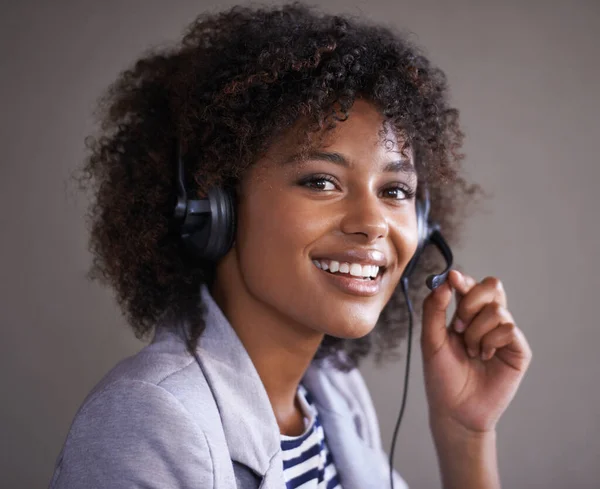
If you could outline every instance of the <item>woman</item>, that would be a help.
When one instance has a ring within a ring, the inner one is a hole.
[[[459,175],[461,136],[457,110],[449,106],[444,75],[399,34],[348,17],[323,15],[299,3],[270,8],[234,8],[226,12],[198,17],[177,47],[147,55],[117,79],[101,104],[101,134],[90,142],[91,153],[80,180],[92,188],[95,199],[90,211],[93,276],[112,286],[127,317],[140,339],[154,332],[153,342],[115,367],[90,393],[75,417],[56,466],[51,488],[164,488],[299,487],[360,489],[388,487],[388,468],[371,399],[356,366],[370,353],[381,359],[392,353],[406,335],[406,302],[397,287],[419,245],[416,204],[428,188],[432,216],[450,240],[455,240],[464,206],[478,191]],[[453,269],[445,282],[424,298],[421,339],[431,431],[437,449],[444,488],[498,488],[495,425],[513,396],[532,358],[529,346],[509,313],[501,281],[491,276],[480,282]],[[424,277],[440,268],[439,255],[426,248],[410,278],[410,294],[415,301],[425,296]],[[204,234],[196,235],[181,220],[188,199],[222,204],[223,222],[201,215],[190,218]],[[447,329],[446,312],[454,292],[458,300],[455,316]],[[218,236],[220,249],[206,252],[206,238]],[[406,487],[398,474],[394,475],[395,487]]]

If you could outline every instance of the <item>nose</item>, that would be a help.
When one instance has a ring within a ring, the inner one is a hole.
[[[343,233],[357,235],[362,235],[367,238],[367,242],[371,243],[378,239],[386,237],[389,231],[389,225],[383,208],[383,204],[377,196],[373,195],[366,195],[368,196],[350,198],[345,200],[345,212],[340,226]]]

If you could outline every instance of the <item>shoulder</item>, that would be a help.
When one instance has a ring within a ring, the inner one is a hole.
[[[89,398],[80,409],[73,422],[56,468],[52,488],[97,487],[175,487],[184,482],[183,487],[192,487],[194,480],[198,481],[198,476],[208,486],[212,485],[213,467],[207,440],[205,434],[179,400],[171,393],[158,385],[136,379],[125,379],[112,382]]]
[[[152,343],[135,355],[120,362],[92,390],[79,409],[72,423],[57,464],[51,488],[90,487],[191,487],[201,481],[200,486],[212,487],[213,462],[205,428],[215,422],[211,407],[214,402],[201,373],[191,356],[174,343],[167,342]]]
[[[79,417],[94,406],[105,408],[107,413],[113,401],[117,403],[113,408],[118,409],[118,403],[128,402],[128,409],[133,409],[134,414],[154,407],[158,410],[167,404],[190,416],[190,421],[201,427],[214,421],[203,419],[212,413],[213,398],[207,381],[195,360],[187,351],[184,343],[176,333],[169,330],[161,330],[152,343],[141,349],[138,353],[123,360],[116,365],[98,382],[85,399],[77,415]],[[111,415],[121,414],[117,411]]]

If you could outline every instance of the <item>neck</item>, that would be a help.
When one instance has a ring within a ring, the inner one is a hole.
[[[292,436],[302,433],[304,428],[302,413],[296,398],[298,386],[313,358],[325,334],[309,329],[286,317],[272,306],[261,301],[250,292],[237,272],[240,268],[229,266],[221,261],[211,294],[236,332],[250,357],[259,375],[267,393],[281,432]],[[236,259],[229,254],[223,261]]]

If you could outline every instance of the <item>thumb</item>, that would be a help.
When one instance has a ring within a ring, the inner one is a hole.
[[[452,289],[447,279],[446,281],[428,295],[423,302],[423,314],[421,342],[423,361],[425,361],[432,357],[442,346],[446,340],[448,334],[446,320],[447,310],[451,302],[453,296]]]

